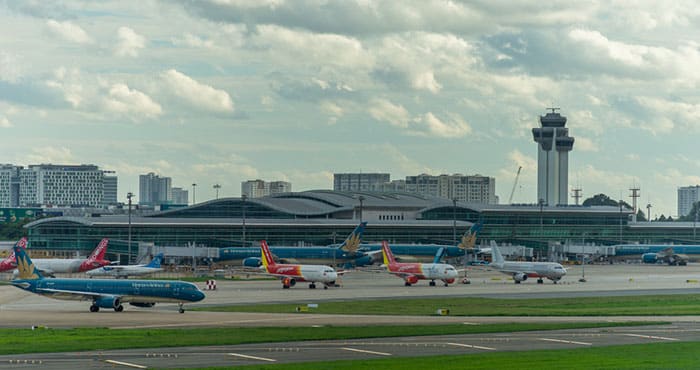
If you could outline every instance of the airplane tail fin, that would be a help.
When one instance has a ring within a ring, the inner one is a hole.
[[[382,249],[384,264],[388,266],[395,263],[396,261],[391,250],[387,241],[383,241],[382,244]]]
[[[478,232],[480,231],[483,225],[480,223],[474,223],[466,233],[462,237],[461,242],[457,245],[461,249],[473,249],[475,245]]]
[[[268,266],[274,266],[275,262],[272,256],[268,246],[265,240],[262,240],[261,243],[262,263],[265,269],[267,270]]]
[[[100,241],[100,242],[88,258],[88,260],[93,261],[105,260],[104,259],[109,239],[105,238]]]
[[[15,265],[16,263],[16,254],[13,247],[11,253],[2,261],[8,263],[11,265]],[[15,245],[15,247],[18,247],[22,249],[26,249],[27,242],[27,238],[23,236]]]
[[[154,256],[154,258],[144,267],[155,268],[160,268],[163,257],[163,253],[158,253],[158,254]]]
[[[37,280],[43,278],[39,271],[35,266],[27,254],[25,249],[19,246],[19,242],[12,248],[16,258],[18,273],[18,278],[25,280]]]
[[[436,254],[434,257],[433,263],[437,264],[440,263],[443,256],[446,252],[446,250],[444,247],[440,247],[436,253]]]
[[[340,246],[339,248],[344,251],[352,254],[356,253],[359,248],[361,241],[362,235],[367,224],[367,222],[361,222],[348,236],[345,240]]]
[[[492,263],[497,264],[501,264],[505,262],[505,261],[498,247],[495,243],[495,242],[491,244],[492,254]]]

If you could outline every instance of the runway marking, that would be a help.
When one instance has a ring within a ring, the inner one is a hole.
[[[556,342],[570,344],[576,344],[590,346],[592,345],[592,343],[584,342],[573,341],[557,339],[547,338],[536,338],[543,341]]]
[[[455,343],[449,342],[447,344],[449,345],[462,347],[478,349],[489,350],[497,350],[494,348],[487,347],[472,345],[459,343]]]
[[[130,363],[120,361],[112,360],[105,360],[105,362],[110,364],[123,366],[141,369],[147,369],[148,367],[146,366]]]
[[[379,355],[384,356],[391,356],[391,354],[390,353],[371,351],[367,350],[363,350],[347,347],[342,347],[341,349],[343,350],[356,352],[363,353]]]
[[[674,338],[663,337],[657,336],[653,336],[637,334],[622,334],[626,336],[627,336],[643,338],[650,339],[655,339],[673,341],[677,341],[680,339]]]
[[[255,360],[271,362],[275,362],[278,360],[268,358],[252,356],[235,353],[229,353],[230,356],[238,357],[247,359],[251,359]]]

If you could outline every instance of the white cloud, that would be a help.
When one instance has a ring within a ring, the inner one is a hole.
[[[387,122],[393,126],[404,128],[408,128],[410,117],[408,111],[403,106],[394,104],[386,99],[375,99],[370,103],[369,112],[372,117],[377,120]]]
[[[198,36],[194,35],[190,33],[185,33],[182,38],[173,38],[172,43],[178,46],[182,45],[190,47],[201,48],[212,49],[216,48],[214,41],[210,39],[204,39]]]
[[[575,146],[577,150],[579,150],[587,152],[598,152],[599,150],[597,143],[590,139],[579,135],[575,135]]]
[[[80,71],[75,68],[69,69],[62,66],[54,70],[54,79],[46,81],[46,85],[52,88],[59,90],[63,93],[65,101],[71,104],[75,108],[80,106],[84,99],[84,94],[81,75]]]
[[[1,51],[0,52],[0,81],[7,81],[5,82],[15,83],[19,81],[23,74],[23,68],[19,59],[16,55]]]
[[[329,115],[329,124],[335,124],[339,118],[343,116],[345,112],[345,110],[335,102],[325,100],[321,102],[319,107],[321,111]]]
[[[129,116],[138,121],[142,117],[154,118],[162,114],[162,109],[160,105],[152,100],[149,96],[137,90],[128,88],[127,84],[119,83],[111,86],[108,95],[104,102],[107,110],[113,112]]]
[[[27,163],[33,164],[40,163],[49,163],[72,164],[76,162],[73,157],[71,150],[65,147],[59,147],[47,146],[40,149],[32,149],[32,153],[27,155]]]
[[[199,82],[184,74],[174,69],[170,69],[162,74],[163,79],[172,93],[196,107],[217,112],[234,112],[234,104],[231,98],[227,92]]]
[[[442,120],[435,116],[432,112],[427,112],[418,122],[420,125],[426,128],[422,133],[428,136],[432,136],[450,138],[458,138],[466,136],[472,132],[471,126],[460,117],[455,115],[452,115],[449,120]]]
[[[145,48],[146,40],[144,36],[138,34],[132,29],[128,27],[120,27],[117,32],[118,40],[117,44],[115,47],[115,55],[122,57],[137,57],[140,49]]]
[[[60,22],[50,19],[46,23],[51,32],[56,34],[68,41],[80,44],[88,44],[93,42],[89,35],[79,26],[68,21]]]
[[[0,117],[0,128],[9,128],[13,126],[12,124],[7,117],[1,116]]]
[[[429,91],[434,94],[438,93],[442,87],[435,79],[434,75],[432,71],[424,71],[414,76],[412,83],[413,87],[417,89],[424,89]]]

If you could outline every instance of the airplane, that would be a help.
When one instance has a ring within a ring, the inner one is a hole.
[[[669,265],[675,265],[684,266],[688,264],[689,258],[688,254],[683,254],[675,253],[673,247],[669,247],[657,252],[651,252],[642,254],[642,262],[647,263],[656,263],[661,262],[666,263]]]
[[[128,280],[65,278],[59,278],[45,279],[23,248],[15,245],[14,252],[16,257],[18,273],[18,278],[9,282],[14,286],[26,291],[56,299],[71,300],[91,300],[90,312],[98,312],[100,308],[112,308],[116,313],[124,310],[122,303],[127,303],[140,307],[152,307],[158,302],[165,302],[178,303],[180,313],[184,313],[183,304],[187,302],[196,302],[205,299],[205,294],[192,283],[180,281],[146,280]]]
[[[383,260],[388,272],[404,279],[405,286],[410,286],[416,283],[421,279],[426,280],[431,280],[429,286],[436,286],[435,280],[443,280],[445,287],[454,282],[458,276],[458,272],[452,265],[441,263],[405,263],[397,262],[388,243],[384,240],[382,247]]]
[[[561,264],[554,262],[529,262],[505,261],[497,245],[492,245],[492,261],[488,266],[493,268],[505,274],[512,276],[515,283],[518,284],[528,279],[528,277],[538,277],[537,284],[543,284],[543,278],[551,279],[555,285],[567,272]]]
[[[110,264],[111,262],[104,259],[108,243],[108,239],[104,238],[100,242],[87,259],[36,258],[34,262],[39,270],[43,274],[47,276],[54,277],[56,273],[67,273],[84,272]],[[16,268],[15,257],[16,253],[14,251],[0,263],[0,272],[10,270]],[[17,244],[22,248],[26,248],[27,242],[26,237],[21,239]],[[18,271],[14,271],[15,277]]]
[[[324,290],[330,286],[334,286],[338,275],[332,267],[323,265],[289,264],[279,264],[275,262],[266,241],[262,239],[261,244],[262,266],[260,267],[264,274],[274,276],[282,280],[283,289],[288,289],[296,284],[296,282],[310,282],[309,289],[316,289],[315,283],[319,282],[324,284]]]
[[[113,265],[105,266],[85,272],[86,274],[90,278],[98,276],[112,276],[118,278],[122,277],[127,278],[130,276],[138,276],[151,274],[162,270],[161,266],[161,262],[163,258],[163,253],[158,253],[148,264],[132,265]]]
[[[301,262],[323,264],[338,264],[356,266],[363,266],[372,264],[372,259],[363,252],[358,251],[362,235],[368,222],[362,222],[356,227],[340,245],[297,247],[270,247],[271,252],[278,262],[295,264]],[[262,266],[262,259],[260,256],[260,249],[251,247],[230,247],[220,249],[219,258],[214,262],[223,263],[237,261],[241,261],[243,266],[256,268]]]

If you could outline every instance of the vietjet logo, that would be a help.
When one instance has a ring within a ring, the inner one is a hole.
[[[276,270],[277,273],[283,273],[281,274],[287,273],[291,273],[296,272],[296,267],[281,267]]]
[[[399,266],[398,271],[405,271],[414,269],[417,266],[411,265],[402,265],[404,266]]]

